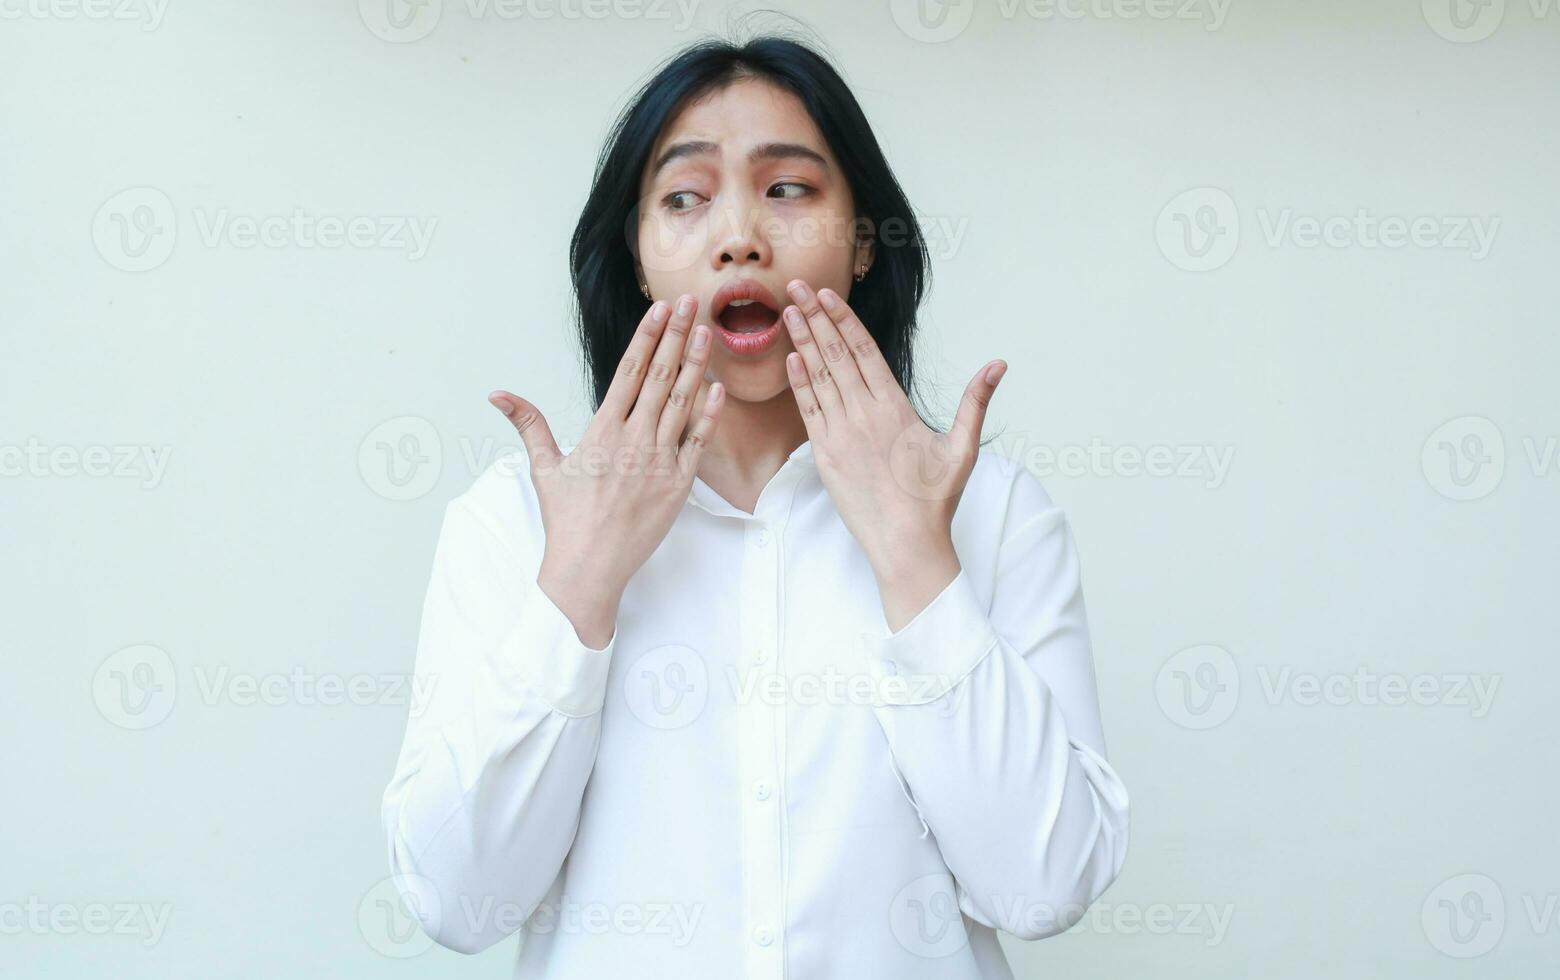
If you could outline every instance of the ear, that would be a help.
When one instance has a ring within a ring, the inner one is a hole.
[[[875,241],[871,236],[858,233],[856,237],[856,242],[852,265],[852,274],[865,265],[869,271],[875,256]]]

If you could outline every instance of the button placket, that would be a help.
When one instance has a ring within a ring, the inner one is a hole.
[[[748,788],[741,803],[744,903],[750,930],[745,976],[782,979],[784,970],[784,808],[778,791],[785,762],[785,694],[779,700],[760,696],[738,706],[739,784]],[[740,583],[741,639],[751,652],[751,665],[761,691],[769,675],[781,673],[782,610],[780,596],[783,580],[785,524],[800,471],[795,465],[785,467],[763,494],[746,528]]]

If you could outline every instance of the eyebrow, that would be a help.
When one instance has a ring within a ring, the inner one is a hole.
[[[820,153],[802,144],[777,142],[756,145],[748,154],[748,161],[753,162],[788,159],[805,159],[816,163],[827,170],[829,164]],[[652,181],[665,166],[679,158],[703,155],[720,155],[719,144],[709,141],[690,140],[674,144],[666,149],[655,161],[651,176]]]

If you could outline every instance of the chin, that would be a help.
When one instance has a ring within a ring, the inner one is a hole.
[[[790,386],[785,371],[783,354],[776,364],[765,364],[747,363],[733,366],[722,365],[723,370],[713,375],[710,380],[722,382],[728,398],[751,403],[767,402],[789,391]]]

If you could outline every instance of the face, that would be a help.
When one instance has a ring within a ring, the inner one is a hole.
[[[778,314],[791,303],[785,287],[795,278],[806,280],[815,290],[828,286],[847,300],[857,267],[872,263],[869,236],[857,233],[853,198],[842,170],[803,104],[793,94],[762,80],[742,79],[687,106],[662,130],[641,179],[638,230],[638,271],[654,299],[672,302],[685,293],[699,298],[696,322],[710,325],[715,336],[706,379],[722,381],[729,399],[761,403],[789,391],[784,358],[794,347]]]

